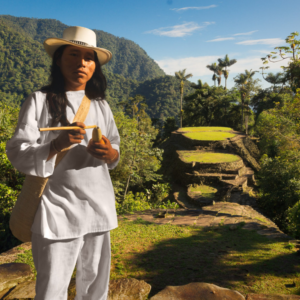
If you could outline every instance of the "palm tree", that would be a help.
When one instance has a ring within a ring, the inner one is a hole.
[[[230,60],[227,54],[226,54],[224,59],[219,58],[218,61],[219,61],[219,65],[224,68],[225,66],[225,71],[224,69],[223,74],[225,78],[225,89],[227,89],[227,81],[229,74],[229,70],[227,68],[231,66],[237,62],[237,60],[235,59]]]
[[[197,84],[193,83],[191,83],[191,86],[192,88],[201,90],[202,89],[204,85],[200,79],[198,79],[198,83]]]
[[[218,76],[214,73],[212,77],[212,79],[214,82],[214,86],[216,86],[216,81],[218,78]]]
[[[238,74],[234,79],[235,82],[239,89],[241,94],[242,106],[242,114],[241,127],[243,130],[244,120],[244,106],[246,97],[249,92],[250,92],[248,84],[249,82],[257,71],[252,71],[252,69],[249,71],[247,70],[246,69],[244,74],[242,73]]]
[[[275,90],[276,85],[283,84],[286,80],[283,75],[283,73],[278,73],[274,74],[272,73],[268,73],[266,77],[263,76],[264,79],[268,82],[272,84],[273,84],[273,90]]]
[[[184,82],[189,78],[193,76],[194,75],[190,74],[185,75],[186,68],[184,70],[176,72],[175,73],[176,78],[180,80],[180,92],[181,96],[180,105],[180,128],[182,128],[182,102],[183,96]]]
[[[214,80],[214,84],[216,87],[216,80],[219,78],[216,76],[218,73],[218,65],[215,63],[214,63],[210,65],[205,66],[211,71],[215,73],[214,74],[212,78],[213,82]]]

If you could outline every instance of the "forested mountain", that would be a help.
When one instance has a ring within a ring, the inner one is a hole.
[[[110,62],[105,65],[105,68],[109,71],[123,76],[127,78],[135,79],[141,81],[165,75],[165,74],[154,61],[154,60],[149,57],[145,51],[132,41],[122,38],[117,37],[113,35],[100,30],[93,30],[96,32],[97,40],[97,46],[100,47],[105,48],[112,52],[113,56]],[[33,39],[41,43],[47,38],[52,37],[62,38],[63,30],[68,27],[68,26],[56,20],[50,19],[40,19],[17,17],[2,15],[0,18],[10,27],[20,33],[28,35]]]
[[[21,105],[30,93],[40,88],[48,82],[51,60],[43,48],[42,41],[48,37],[55,36],[62,36],[62,31],[68,26],[56,20],[42,19],[19,18],[10,16],[0,16],[0,100],[9,104]],[[172,76],[166,76],[153,60],[147,56],[146,52],[133,42],[101,31],[96,30],[99,45],[115,53],[114,58],[103,70],[107,78],[108,86],[106,93],[106,98],[114,111],[118,110],[118,103],[138,94],[143,95],[148,106],[147,113],[153,118],[165,119],[165,118],[179,115],[179,101],[180,97],[179,82]],[[185,86],[185,94],[190,93],[189,81]]]
[[[180,95],[179,82],[174,76],[164,76],[158,78],[147,80],[139,84],[135,90],[134,89],[134,94],[139,94],[144,96],[148,105],[148,109],[151,113],[151,117],[163,119],[173,116],[178,116],[179,112]],[[190,82],[186,81],[184,88],[184,96],[194,91],[190,86]]]

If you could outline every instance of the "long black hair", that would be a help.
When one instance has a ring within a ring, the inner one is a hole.
[[[60,69],[56,62],[61,59],[63,53],[65,49],[68,45],[65,45],[58,48],[55,52],[53,56],[50,76],[49,78],[50,84],[41,88],[41,91],[47,93],[46,97],[46,101],[48,105],[50,113],[52,117],[52,122],[51,126],[57,125],[59,121],[64,127],[70,124],[66,117],[67,98],[64,87],[64,78]],[[98,60],[96,52],[94,50],[94,58],[96,65],[94,73],[90,80],[86,83],[85,93],[88,98],[93,99],[97,101],[102,101],[105,97],[105,91],[107,87],[106,79],[101,69],[101,66]]]

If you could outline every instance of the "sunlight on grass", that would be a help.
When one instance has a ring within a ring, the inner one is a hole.
[[[228,127],[216,127],[212,126],[208,127],[209,126],[205,126],[201,127],[187,127],[179,128],[178,131],[180,132],[184,132],[188,131],[192,132],[199,131],[233,131],[233,129]]]
[[[228,138],[231,138],[235,136],[235,134],[230,133],[226,132],[216,131],[204,131],[202,132],[191,132],[183,133],[183,135],[191,139],[196,140],[213,141],[224,140]]]
[[[178,151],[180,158],[181,159],[185,162],[189,163],[193,162],[208,163],[215,163],[232,162],[242,160],[239,156],[231,154],[218,153],[206,152],[202,152],[198,153],[194,151]]]
[[[197,185],[193,186],[190,186],[188,189],[188,191],[195,195],[200,195],[206,198],[214,198],[215,194],[218,190],[216,188],[206,185]]]

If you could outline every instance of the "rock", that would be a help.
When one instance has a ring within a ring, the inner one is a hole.
[[[168,286],[150,299],[151,300],[174,300],[172,299],[181,300],[239,300],[245,300],[244,296],[238,292],[224,288],[219,287],[213,284],[205,283],[201,283],[203,282],[198,283],[194,282],[195,283],[190,283],[186,285],[180,286]]]
[[[33,274],[30,268],[30,266],[24,263],[7,263],[9,264],[4,264],[0,265],[0,293],[4,290],[9,289],[27,280],[32,278]]]
[[[111,280],[110,283],[109,287],[108,300],[143,300],[147,299],[148,294],[150,293],[151,287],[149,284],[142,280],[138,280],[133,278],[124,278],[126,279],[121,279]]]
[[[300,298],[300,296],[292,295],[275,295],[257,294],[248,294],[246,298],[246,300],[299,300]]]
[[[29,298],[33,300],[36,294],[35,290],[36,280],[32,280],[30,281],[26,281],[19,284],[6,296],[2,299],[4,300],[23,299],[27,299]]]

